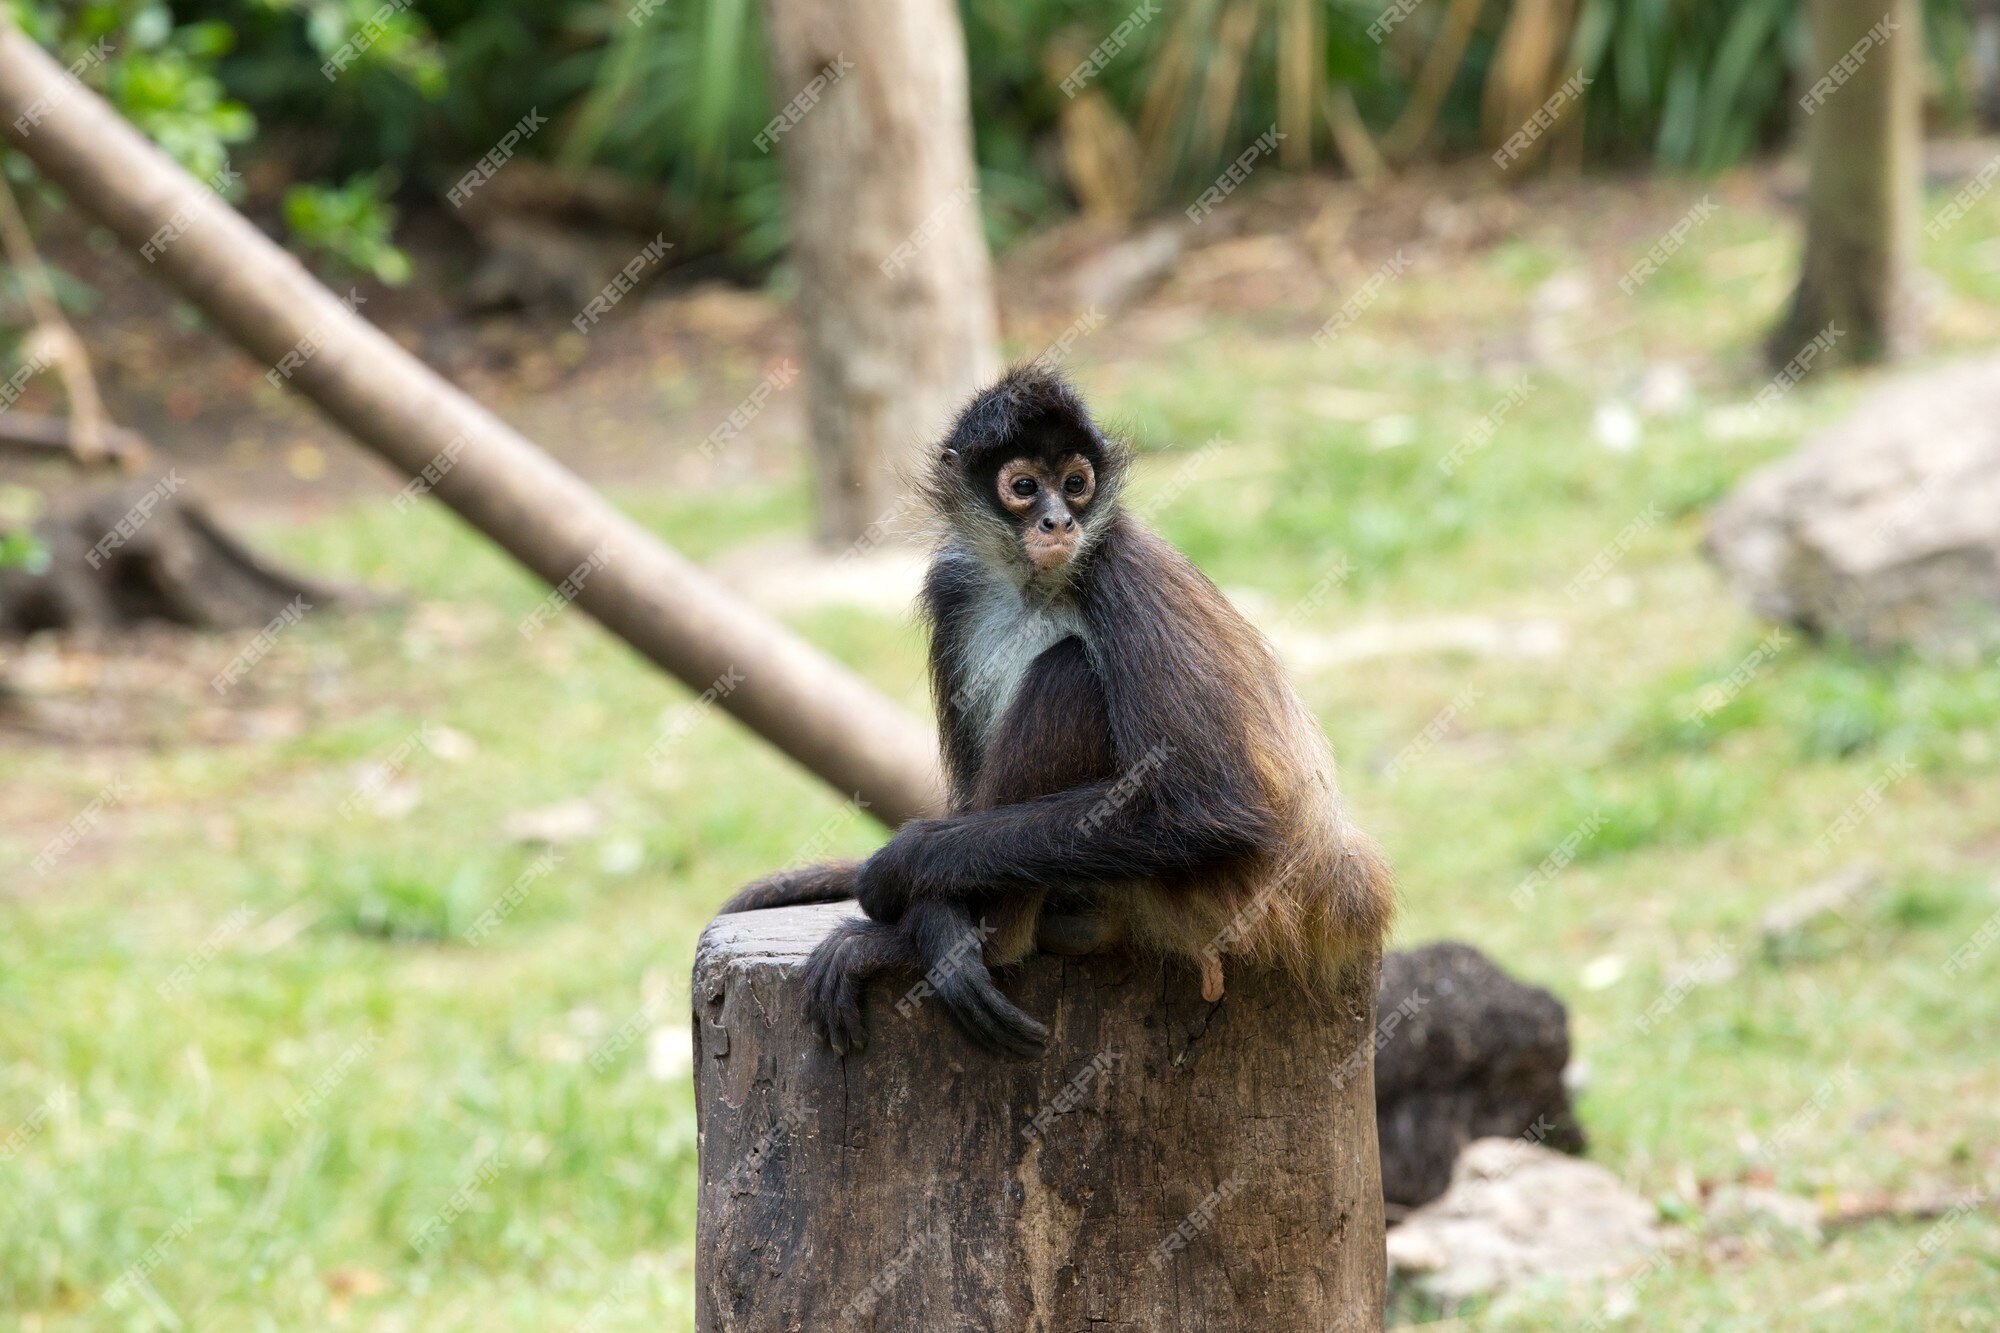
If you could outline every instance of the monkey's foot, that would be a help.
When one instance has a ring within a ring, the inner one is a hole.
[[[1224,977],[1219,954],[1211,950],[1203,954],[1201,964],[1201,991],[1204,1001],[1212,1003],[1222,1000],[1224,993]]]
[[[811,953],[804,968],[807,1018],[814,1030],[838,1056],[865,1048],[867,1039],[862,1005],[862,983],[871,971],[881,942],[871,938],[884,928],[869,921],[848,921],[835,928]]]

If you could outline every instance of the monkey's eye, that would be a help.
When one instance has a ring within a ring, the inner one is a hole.
[[[1071,496],[1081,495],[1085,489],[1085,481],[1081,474],[1072,474],[1064,481],[1064,491]]]
[[[1011,489],[1015,495],[1025,498],[1034,495],[1037,489],[1037,483],[1030,477],[1022,476],[1013,481]]]

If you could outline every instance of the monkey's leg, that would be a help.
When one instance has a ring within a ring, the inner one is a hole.
[[[866,1047],[866,1035],[861,1002],[862,985],[873,975],[897,968],[917,968],[920,961],[912,937],[903,927],[864,919],[842,922],[817,946],[805,964],[806,1011],[814,1031],[839,1055]]]
[[[882,972],[904,969],[923,973],[916,1001],[934,994],[961,1029],[978,1044],[995,1053],[1025,1059],[1041,1053],[1048,1031],[1007,1000],[991,979],[983,954],[998,939],[1016,936],[1031,940],[1037,894],[1031,902],[1020,899],[992,905],[976,930],[970,912],[959,904],[919,904],[895,924],[856,919],[841,923],[814,951],[805,965],[806,1007],[813,1028],[838,1055],[866,1047],[862,994],[866,981]],[[1028,930],[1014,923],[1016,915],[1026,918]]]

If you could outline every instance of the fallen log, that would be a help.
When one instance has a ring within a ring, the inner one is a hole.
[[[343,428],[650,659],[699,691],[727,679],[715,702],[842,793],[859,796],[871,814],[892,825],[935,807],[940,789],[935,742],[904,711],[823,653],[747,606],[606,501],[577,476],[401,348],[222,200],[190,176],[5,19],[0,19],[0,133],[83,211],[152,260],[154,269],[290,389],[302,393]]]

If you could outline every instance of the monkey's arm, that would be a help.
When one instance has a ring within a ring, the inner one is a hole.
[[[1134,780],[1129,775],[1021,803],[907,824],[855,873],[856,896],[870,916],[893,921],[912,900],[960,901],[985,891],[1022,891],[1055,883],[1067,887],[1104,887],[1135,879],[1185,875],[1269,850],[1277,825],[1252,790],[1221,784],[1182,788],[1169,799],[1119,787]]]

